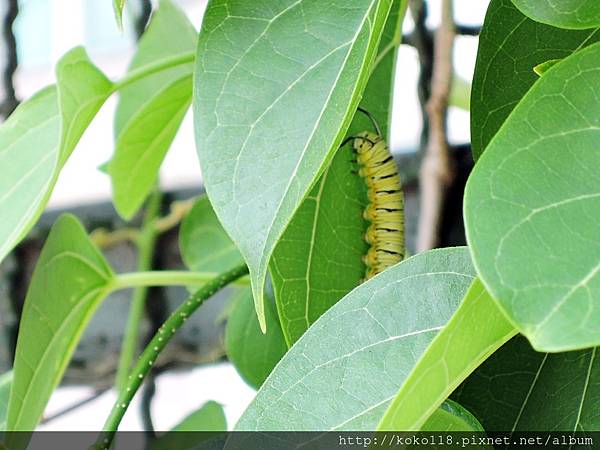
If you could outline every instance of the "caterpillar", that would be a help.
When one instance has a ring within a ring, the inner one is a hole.
[[[366,268],[365,278],[369,279],[391,266],[403,260],[405,255],[404,232],[404,198],[401,181],[396,163],[388,148],[376,120],[365,110],[359,108],[371,121],[375,127],[376,133],[365,131],[349,138],[345,142],[352,141],[359,169],[358,174],[366,183],[369,202],[363,213],[364,218],[371,223],[365,234],[365,240],[370,246],[368,252],[363,258]]]

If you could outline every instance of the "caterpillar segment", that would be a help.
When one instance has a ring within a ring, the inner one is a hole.
[[[357,162],[359,166],[359,175],[366,181],[369,203],[364,212],[364,218],[370,222],[365,235],[365,240],[370,246],[369,250],[363,259],[366,266],[366,280],[404,259],[405,254],[404,235],[404,200],[402,188],[397,166],[384,140],[377,134],[369,132],[363,132],[354,137],[353,146],[357,156]]]

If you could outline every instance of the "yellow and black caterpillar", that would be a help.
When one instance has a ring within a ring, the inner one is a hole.
[[[371,115],[364,110],[358,109],[368,116],[378,132],[363,132],[348,139],[353,141],[353,148],[356,153],[359,167],[359,175],[366,181],[369,203],[364,212],[364,218],[370,222],[364,239],[371,246],[363,259],[366,266],[366,279],[373,277],[387,268],[403,260],[405,255],[404,232],[404,198],[398,168],[383,138],[379,127]]]

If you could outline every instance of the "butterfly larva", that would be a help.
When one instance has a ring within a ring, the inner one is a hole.
[[[398,168],[382,136],[377,123],[368,112],[358,109],[369,117],[375,126],[377,133],[369,132],[363,132],[351,138],[359,166],[359,175],[366,181],[369,203],[364,212],[364,218],[371,223],[365,235],[365,240],[371,246],[363,259],[367,267],[366,274],[366,280],[404,259],[405,252],[404,235],[404,198]]]

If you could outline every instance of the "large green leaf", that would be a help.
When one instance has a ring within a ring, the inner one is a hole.
[[[465,205],[466,231],[476,266],[484,283],[520,331],[528,337],[537,350],[558,351],[600,345],[600,237],[599,231],[600,203],[600,178],[597,172],[600,162],[600,44],[597,43],[572,55],[546,72],[520,103],[495,137],[473,171],[466,188]]]
[[[193,62],[173,67],[150,75],[120,90],[119,101],[115,118],[116,144],[115,154],[108,167],[112,182],[114,204],[120,215],[128,219],[135,214],[155,185],[162,162],[178,130],[191,102]],[[158,64],[163,60],[172,58],[176,55],[192,52],[196,48],[197,33],[185,14],[176,7],[168,0],[161,0],[158,10],[154,13],[147,29],[141,38],[138,49],[130,67],[130,71],[139,70],[150,64]]]
[[[516,7],[527,16],[536,21],[557,27],[569,29],[587,29],[600,26],[600,3],[595,0],[567,0],[551,1],[547,0],[543,1],[537,0],[512,0]]]
[[[111,92],[113,84],[90,62],[83,48],[75,48],[64,56],[57,65],[57,86],[44,89],[22,104],[0,128],[0,166],[4,169],[0,184],[0,262],[29,231],[38,219],[50,196],[61,169],[94,116]]]
[[[520,336],[511,340],[492,356],[466,380],[453,396],[457,400],[474,414],[488,431],[591,431],[600,430],[600,414],[598,414],[598,405],[600,401],[600,367],[597,348],[582,351],[554,354],[536,353],[524,337]]]
[[[12,383],[12,371],[0,375],[0,432],[5,431],[6,427],[6,420],[8,409],[8,405],[11,385]]]
[[[274,305],[268,298],[265,310],[265,316],[267,323],[267,331],[263,334],[254,311],[254,307],[251,289],[247,288],[240,291],[232,311],[228,319],[225,336],[225,346],[228,357],[242,377],[247,383],[258,389],[263,383],[278,362],[285,353],[287,348],[277,316]]]
[[[460,383],[489,356],[515,334],[514,328],[500,311],[480,282],[476,280],[470,288],[461,305],[445,327],[433,340],[407,378],[378,425],[378,429],[384,431],[402,430],[407,431],[418,431],[428,419]]]
[[[221,221],[242,252],[250,268],[257,313],[264,328],[263,288],[269,261],[274,248],[297,208],[333,156],[353,115],[368,77],[392,0],[336,0],[325,2],[314,0],[269,0],[258,3],[244,0],[211,1],[206,12],[199,40],[195,77],[194,107],[197,148],[207,191]]]
[[[220,273],[230,269],[244,261],[235,245],[227,235],[217,218],[207,197],[200,196],[182,222],[179,237],[181,254],[184,261],[191,270]]]
[[[322,433],[316,437],[301,433],[269,433],[270,429],[259,432],[243,433],[229,433],[224,446],[217,448],[225,450],[301,449],[322,450],[329,450],[340,447],[405,449],[424,448],[435,449],[448,447],[439,442],[442,436],[431,434],[420,433],[418,443],[402,445],[397,438],[407,441],[415,441],[409,435],[380,433],[376,436],[367,437],[364,441],[351,441],[351,437],[343,434],[333,433]],[[420,431],[427,432],[483,432],[482,427],[474,416],[458,403],[448,400],[434,413]],[[208,446],[197,447],[197,450],[208,450],[218,447]],[[360,431],[372,431],[368,429],[348,430],[353,432]],[[477,447],[486,450],[491,447],[481,445]],[[307,437],[311,437],[311,441],[305,441]],[[301,442],[304,437],[305,442]]]
[[[358,175],[354,152],[348,147],[339,150],[329,166],[298,209],[275,249],[270,265],[270,269],[281,323],[287,343],[291,346],[319,316],[360,283],[366,270],[361,258],[369,249],[363,238],[368,224],[361,215],[368,203],[365,183]],[[400,40],[401,23],[406,9],[406,1],[395,0],[383,33],[375,66],[360,105],[373,114],[381,124],[383,134],[387,134],[397,46]],[[357,113],[347,133],[353,135],[365,130],[370,130],[374,127],[363,114]]]
[[[7,428],[12,431],[31,431],[35,428],[54,389],[59,382],[78,341],[86,325],[99,304],[109,291],[113,273],[104,258],[89,240],[81,225],[74,216],[64,215],[57,220],[50,233],[40,256],[29,287],[20,324],[14,367],[14,376],[9,405]]]
[[[350,293],[319,318],[285,355],[263,386],[236,426],[237,430],[372,430],[420,356],[436,334],[452,316],[473,280],[473,271],[467,249],[462,248],[431,251],[415,256],[374,277]]]
[[[484,430],[479,422],[469,411],[459,404],[451,400],[446,400],[429,418],[419,431],[456,432],[461,432],[472,431],[483,432]]]
[[[471,99],[471,126],[472,144],[474,157],[478,158],[516,105],[538,78],[533,69],[540,64],[553,59],[563,59],[579,48],[600,40],[600,31],[596,30],[578,31],[559,29],[533,21],[525,16],[512,4],[511,0],[491,0],[480,38]]]

